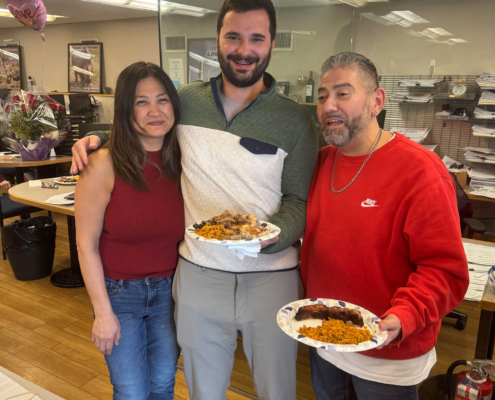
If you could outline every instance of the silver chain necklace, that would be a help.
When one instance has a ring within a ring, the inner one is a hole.
[[[376,149],[380,141],[382,134],[382,129],[380,129],[378,135],[377,140],[371,151],[362,165],[352,180],[343,188],[339,190],[335,190],[333,187],[333,182],[334,174],[338,156],[340,151],[341,150],[337,150],[332,171],[331,180],[331,189],[334,194],[337,194],[342,192],[346,190],[356,179],[361,172],[373,153]]]

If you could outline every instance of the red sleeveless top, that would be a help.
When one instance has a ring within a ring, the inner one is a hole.
[[[184,206],[179,184],[170,181],[164,173],[160,174],[157,168],[149,164],[145,164],[143,175],[149,187],[147,191],[141,192],[126,183],[116,176],[109,204],[105,213],[103,229],[101,234],[99,246],[105,277],[124,280],[139,279],[148,277],[161,278],[173,275],[178,259],[178,245],[183,239],[185,230],[184,211]],[[160,166],[160,151],[155,152],[147,152],[149,159]]]

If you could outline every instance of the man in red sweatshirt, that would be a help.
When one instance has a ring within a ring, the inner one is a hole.
[[[379,328],[389,332],[383,347],[360,353],[339,352],[310,348],[313,387],[319,400],[342,400],[346,399],[375,400],[417,399],[416,385],[426,378],[436,361],[435,345],[443,317],[462,301],[468,286],[468,267],[461,239],[454,184],[447,170],[437,155],[397,133],[386,132],[379,128],[376,117],[385,105],[385,91],[379,87],[376,68],[370,60],[356,53],[342,53],[331,57],[323,64],[321,85],[318,91],[318,117],[326,142],[330,145],[320,150],[317,167],[308,200],[306,229],[301,258],[301,271],[307,298],[328,298],[342,300],[361,306],[382,318]]]

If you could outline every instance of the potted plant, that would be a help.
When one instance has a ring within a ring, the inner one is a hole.
[[[22,161],[37,161],[49,158],[51,149],[59,145],[63,140],[67,134],[66,128],[67,124],[63,117],[64,113],[64,107],[48,96],[43,94],[27,92],[22,90],[14,90],[10,94],[6,101],[4,122],[6,134],[2,140],[6,146],[12,150],[21,154]]]

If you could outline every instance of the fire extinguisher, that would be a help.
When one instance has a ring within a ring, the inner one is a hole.
[[[472,361],[460,360],[454,362],[449,368],[447,372],[447,382],[449,382],[449,389],[448,400],[491,400],[493,391],[493,383],[490,378],[491,377],[495,378],[495,361],[489,360],[474,360]],[[454,393],[450,392],[452,387],[450,384],[453,371],[458,365],[464,365],[472,367],[470,371],[463,371],[458,374]]]

